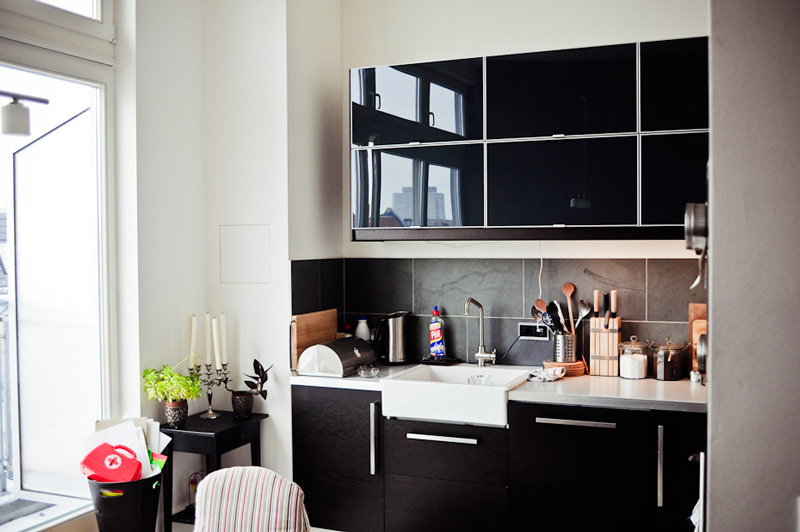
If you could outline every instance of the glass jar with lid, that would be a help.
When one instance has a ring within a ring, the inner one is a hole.
[[[669,336],[664,343],[653,346],[653,350],[656,361],[656,369],[655,373],[656,379],[670,381],[675,380],[679,380],[683,378],[682,369],[682,353],[688,344],[677,343],[673,342]]]
[[[648,343],[638,341],[637,335],[630,336],[630,341],[622,342],[619,345],[619,373],[620,377],[630,379],[642,379],[647,377],[647,356],[646,351]]]

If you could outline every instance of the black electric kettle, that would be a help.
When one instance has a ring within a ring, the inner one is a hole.
[[[406,338],[406,319],[409,313],[406,311],[397,311],[386,316],[381,319],[376,328],[375,339],[375,348],[377,355],[381,362],[389,364],[405,364],[411,362],[407,351]]]

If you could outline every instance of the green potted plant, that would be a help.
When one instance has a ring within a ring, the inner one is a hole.
[[[256,358],[253,362],[253,367],[255,375],[244,375],[254,381],[243,381],[249,390],[243,390],[232,391],[232,404],[235,415],[235,417],[244,418],[248,417],[252,411],[253,405],[253,399],[255,395],[259,395],[266,400],[267,396],[267,391],[264,387],[268,379],[268,371],[272,368],[271,364],[266,370]]]
[[[196,373],[190,371],[189,375],[180,374],[171,366],[165,364],[160,370],[146,369],[143,374],[145,391],[151,400],[156,399],[164,402],[167,421],[171,428],[181,428],[185,423],[188,413],[188,400],[194,400],[200,397],[202,393],[200,378]]]

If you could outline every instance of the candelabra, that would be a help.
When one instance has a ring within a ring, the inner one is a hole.
[[[207,412],[203,413],[200,417],[204,419],[216,419],[221,415],[213,411],[212,406],[213,387],[223,385],[226,390],[231,391],[228,387],[229,378],[228,377],[229,372],[227,363],[221,365],[221,369],[216,369],[212,371],[212,366],[209,362],[205,364],[199,364],[195,366],[194,371],[200,378],[200,382],[205,385],[207,390],[208,408]],[[205,369],[205,373],[201,373],[201,369]]]

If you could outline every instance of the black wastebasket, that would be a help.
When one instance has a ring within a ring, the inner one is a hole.
[[[98,523],[99,532],[154,532],[157,519],[162,474],[158,474],[147,478],[129,482],[100,482],[89,480],[89,484]]]

